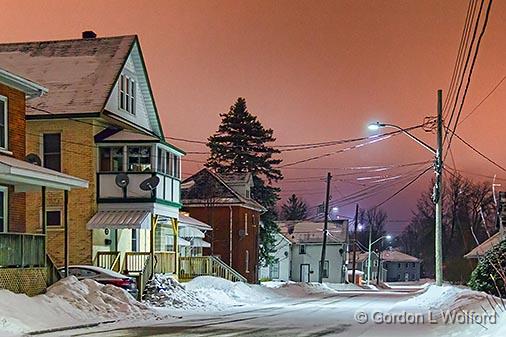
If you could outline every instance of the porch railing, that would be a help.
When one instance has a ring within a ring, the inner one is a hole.
[[[169,251],[160,252],[162,251],[158,252],[155,252],[155,273],[176,273],[176,256],[175,252]]]
[[[179,278],[182,280],[187,280],[192,279],[198,276],[203,276],[207,275],[220,277],[236,282],[247,282],[247,279],[225,263],[219,258],[212,256],[196,256],[194,257],[180,257],[180,267]]]
[[[120,259],[121,253],[116,251],[98,251],[93,262],[94,265],[103,268],[112,270],[118,272],[120,272]]]
[[[5,267],[16,267],[20,268],[27,267],[45,267],[45,235],[41,234],[13,233],[0,233],[0,268]]]
[[[141,273],[144,271],[147,259],[151,256],[149,252],[126,252],[124,257],[123,272],[126,274],[137,273]]]

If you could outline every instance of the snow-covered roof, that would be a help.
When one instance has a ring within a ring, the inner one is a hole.
[[[382,261],[391,262],[421,262],[421,260],[415,257],[399,251],[395,250],[385,250],[381,252],[381,259]],[[361,262],[367,260],[368,256],[368,252],[362,252],[359,254],[357,254],[356,260],[357,262]],[[377,253],[373,251],[373,254],[377,256]]]
[[[473,249],[465,255],[463,256],[466,258],[478,258],[482,256],[490,249],[501,241],[500,234],[500,232],[498,232],[492,236],[482,243]]]
[[[43,96],[32,100],[30,104],[39,109],[45,109],[54,114],[70,113],[74,114],[97,113],[102,111],[110,93],[136,39],[136,35],[99,38],[0,44],[0,67],[8,71],[40,83],[48,88],[49,92]],[[27,115],[48,115],[41,111],[27,108]]]
[[[317,222],[305,220],[297,220],[295,221],[281,221],[277,222],[281,234],[293,243],[321,243],[323,240],[323,234],[324,222]],[[327,229],[329,234],[327,238],[327,243],[343,243],[346,239],[346,229],[339,223],[328,222],[328,226]]]

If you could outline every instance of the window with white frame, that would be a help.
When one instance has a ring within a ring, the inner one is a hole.
[[[57,227],[61,227],[63,222],[62,219],[62,210],[58,208],[53,209],[49,208],[51,209],[46,209],[46,215],[45,213],[47,227],[51,227],[53,228]]]
[[[124,110],[132,114],[135,114],[136,94],[136,83],[132,77],[125,74],[121,74],[120,78],[119,91],[119,105],[120,109]]]
[[[118,172],[123,171],[123,165],[124,159],[123,146],[116,146],[112,147],[99,147],[99,172]]]
[[[249,273],[249,250],[246,250],[245,253],[245,272],[248,273]]]
[[[7,97],[1,96],[0,97],[0,148],[5,149],[9,148],[8,147],[8,101]]]
[[[8,216],[7,212],[8,210],[8,188],[5,186],[0,186],[0,232],[7,232],[8,228],[8,220],[7,222]]]
[[[128,171],[140,172],[151,171],[151,146],[128,146],[127,154],[128,156]]]
[[[248,235],[248,215],[249,214],[245,213],[244,226],[244,235]]]

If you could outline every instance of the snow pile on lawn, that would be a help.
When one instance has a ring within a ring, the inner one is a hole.
[[[405,301],[402,301],[396,304],[396,306],[403,307],[414,307],[425,310],[444,309],[449,309],[451,310],[470,307],[482,303],[488,303],[487,297],[490,297],[486,293],[474,291],[466,288],[460,288],[453,286],[443,286],[439,287],[434,285],[430,285],[425,288],[426,290],[420,292],[420,295],[413,297]]]
[[[121,288],[111,285],[104,285],[90,279],[85,279],[80,281],[75,277],[71,276],[60,281],[48,288],[46,295],[47,297],[65,301],[73,308],[81,311],[81,313],[90,318],[146,318],[149,316],[154,316],[154,312],[150,308],[134,299],[128,292]]]
[[[224,310],[229,309],[234,306],[241,306],[250,303],[271,300],[270,296],[260,290],[260,287],[239,282],[233,282],[220,278],[208,276],[204,276],[198,277],[185,284],[181,284],[168,275],[157,274],[147,286],[144,298],[147,304],[157,307],[166,307],[189,310],[194,309],[219,310]]]
[[[47,294],[33,297],[29,297],[23,294],[16,294],[6,290],[0,290],[0,336],[9,333],[23,333],[35,330],[40,330],[57,327],[69,326],[102,321],[108,319],[143,318],[155,318],[159,315],[153,310],[138,302],[122,289],[113,286],[101,285],[92,280],[79,281],[73,275],[58,282],[48,289]]]
[[[200,293],[208,297],[212,301],[218,301],[224,304],[240,304],[253,303],[257,304],[263,302],[267,302],[272,301],[273,294],[270,290],[258,285],[252,285],[240,282],[234,282],[221,278],[209,276],[201,276],[192,280],[186,284],[186,289]]]

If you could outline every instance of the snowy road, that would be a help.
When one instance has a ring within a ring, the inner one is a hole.
[[[399,302],[413,297],[414,293],[400,292],[343,292],[338,294],[314,296],[309,298],[284,300],[277,303],[267,305],[243,307],[229,312],[213,312],[201,314],[189,315],[177,320],[136,323],[132,322],[128,325],[110,325],[87,329],[59,332],[57,336],[97,336],[106,337],[129,336],[268,336],[406,336],[439,336],[460,335],[461,326],[450,326],[442,324],[431,324],[427,322],[415,324],[403,324],[371,323],[371,317],[367,323],[360,324],[356,318],[357,313],[365,313],[370,316],[373,312],[387,313]],[[401,309],[409,312],[412,308],[400,308],[396,305],[395,313]]]

